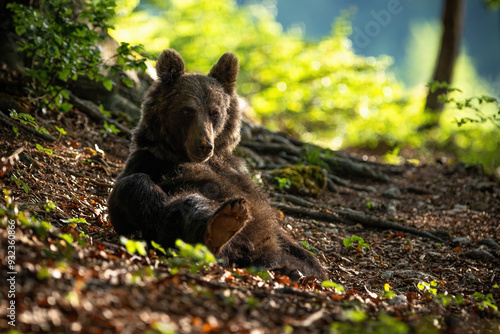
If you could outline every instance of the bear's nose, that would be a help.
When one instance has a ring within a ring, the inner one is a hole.
[[[206,137],[204,138],[203,139],[201,145],[201,150],[205,153],[210,153],[212,151],[213,147],[213,145],[210,140],[209,141]]]

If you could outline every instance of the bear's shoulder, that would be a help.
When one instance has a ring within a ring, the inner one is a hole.
[[[140,173],[147,174],[155,183],[159,182],[164,175],[168,174],[168,172],[175,169],[175,164],[171,161],[161,159],[156,156],[148,150],[141,149],[135,150],[130,154],[126,164],[125,168],[122,172],[119,178],[123,178],[132,174]]]

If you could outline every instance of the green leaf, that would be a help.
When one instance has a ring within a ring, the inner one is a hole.
[[[352,244],[352,240],[349,238],[344,238],[343,241],[343,245],[346,247],[350,247]]]
[[[56,130],[62,135],[66,135],[67,133],[65,129],[64,128],[60,128],[57,126],[55,126]]]
[[[66,219],[61,219],[62,222],[70,224],[70,223],[81,224],[88,224],[88,222],[83,218],[78,218],[72,217],[74,218]]]
[[[107,78],[106,77],[103,81],[103,84],[105,88],[109,91],[111,91],[113,87],[113,83],[111,79]]]
[[[166,255],[166,252],[164,248],[159,244],[154,241],[151,241],[151,244],[153,248],[157,250]]]
[[[127,86],[130,87],[134,87],[134,83],[133,80],[132,80],[129,78],[122,78],[122,82]]]
[[[73,243],[73,239],[71,235],[69,234],[60,234],[59,237],[64,240],[69,244],[72,244]]]
[[[54,152],[50,149],[42,147],[40,144],[36,144],[36,148],[40,151],[45,153],[49,155],[52,155],[53,153]]]
[[[343,286],[339,284],[335,283],[331,281],[323,281],[321,284],[322,287],[325,288],[334,288],[338,293],[343,292],[345,291]]]
[[[64,113],[68,112],[70,110],[73,108],[73,105],[69,103],[65,102],[64,102],[59,105],[59,110]]]

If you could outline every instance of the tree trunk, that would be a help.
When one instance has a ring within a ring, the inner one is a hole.
[[[444,0],[443,23],[443,31],[438,59],[433,78],[433,81],[451,83],[454,65],[458,54],[463,27],[465,14],[465,0]],[[438,115],[443,109],[444,105],[438,100],[439,95],[446,93],[446,89],[438,89],[433,93],[429,91],[426,102],[425,109],[437,115],[428,127],[433,127],[437,125]]]

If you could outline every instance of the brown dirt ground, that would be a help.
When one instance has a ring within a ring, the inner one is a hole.
[[[485,237],[500,241],[500,183],[473,167],[437,165],[414,166],[409,164],[402,165],[403,174],[390,175],[392,182],[388,184],[362,179],[350,179],[351,183],[373,188],[370,192],[339,186],[337,192],[327,191],[314,201],[318,210],[342,206],[429,232],[439,230],[450,238],[442,243],[398,231],[369,229],[357,224],[337,224],[283,215],[282,225],[299,241],[306,241],[328,271],[330,280],[343,286],[345,292],[323,287],[311,277],[292,283],[287,277],[275,276],[266,280],[244,269],[214,267],[193,273],[183,268],[176,274],[152,252],[145,257],[128,253],[107,221],[106,200],[114,179],[122,167],[128,151],[128,140],[115,135],[101,132],[101,128],[75,109],[67,114],[37,115],[36,120],[57,137],[54,125],[62,127],[69,133],[54,144],[23,133],[16,138],[10,126],[0,125],[0,157],[7,157],[20,147],[24,149],[18,162],[4,171],[0,180],[1,188],[11,190],[10,198],[21,209],[51,223],[56,229],[43,238],[33,229],[17,223],[15,251],[15,327],[8,325],[9,303],[7,256],[8,234],[5,214],[0,230],[1,289],[0,294],[0,329],[24,332],[140,333],[197,332],[273,333],[289,332],[390,333],[500,333],[500,314],[493,308],[500,306],[500,252],[480,243]],[[343,246],[343,240],[354,235],[361,237],[370,245],[369,249]],[[402,192],[400,198],[390,199],[382,195],[388,187],[398,187]],[[436,282],[436,294],[419,289],[417,284]],[[70,244],[57,236],[65,232],[82,242]],[[85,218],[88,224],[67,224],[62,219]],[[50,199],[58,207],[48,213],[43,207]],[[396,296],[391,299],[383,295],[385,284]],[[37,149],[36,143],[52,150],[51,156]],[[480,298],[491,294],[492,306],[488,307]],[[264,184],[271,197],[275,190]],[[89,238],[78,238],[79,232],[84,232]],[[453,299],[448,306],[443,300],[449,297]],[[398,329],[399,321],[409,326]],[[369,318],[356,321],[363,313]],[[23,188],[23,183],[29,187],[28,193]],[[22,182],[14,183],[13,176]]]

